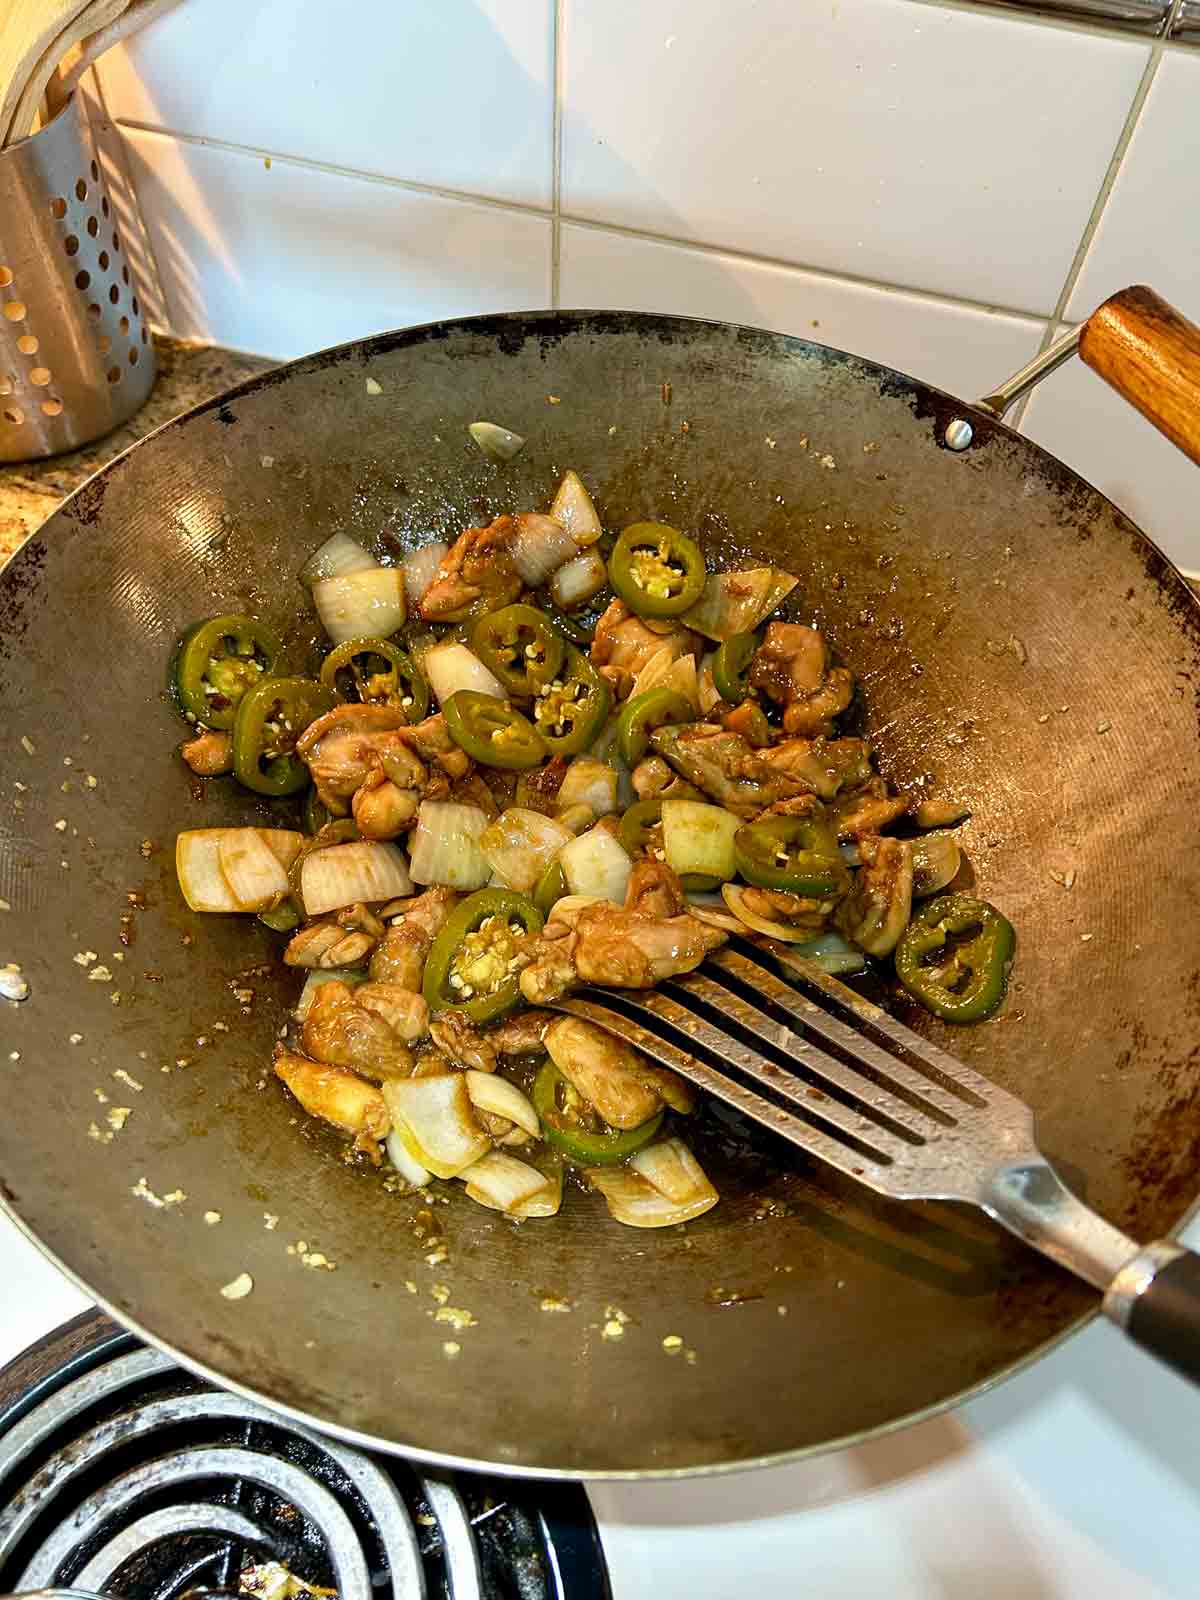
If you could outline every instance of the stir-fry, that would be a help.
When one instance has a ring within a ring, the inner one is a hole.
[[[179,886],[193,911],[254,914],[286,939],[281,959],[307,974],[273,1070],[306,1112],[341,1131],[364,1158],[413,1188],[458,1178],[472,1199],[515,1218],[553,1216],[561,1204],[565,1168],[601,1194],[615,1219],[642,1228],[686,1222],[719,1200],[685,1138],[696,1100],[689,1084],[591,1023],[546,1009],[580,985],[644,988],[693,969],[729,938],[782,940],[836,975],[890,960],[906,993],[947,1022],[980,1020],[1001,1003],[1014,931],[994,906],[950,889],[961,867],[952,827],[968,814],[958,803],[896,793],[874,769],[870,744],[839,729],[856,687],[816,627],[775,615],[797,606],[797,578],[770,566],[712,573],[697,542],[677,528],[643,521],[609,537],[579,476],[568,471],[548,512],[504,515],[389,567],[342,533],[322,544],[300,575],[332,645],[312,676],[295,675],[273,630],[249,615],[210,617],[185,634],[174,661],[177,701],[194,730],[181,755],[202,778],[231,774],[248,789],[299,807],[304,826],[188,829],[177,840]]]

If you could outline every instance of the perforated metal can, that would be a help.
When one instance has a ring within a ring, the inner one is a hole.
[[[0,461],[19,461],[55,455],[103,436],[137,411],[152,389],[156,366],[139,285],[124,237],[137,221],[135,198],[112,163],[104,164],[81,97],[76,94],[49,124],[33,136],[0,152]]]

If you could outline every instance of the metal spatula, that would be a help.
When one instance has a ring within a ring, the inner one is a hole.
[[[1200,1383],[1200,1256],[1169,1240],[1141,1247],[1084,1205],[1066,1186],[1036,1146],[1031,1108],[783,945],[769,940],[753,944],[736,938],[691,974],[669,980],[653,991],[583,989],[552,1007],[596,1023],[803,1150],[884,1195],[897,1199],[956,1200],[974,1204],[1030,1245],[1103,1292],[1103,1309],[1135,1342]]]

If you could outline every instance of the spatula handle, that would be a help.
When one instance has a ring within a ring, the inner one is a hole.
[[[1146,1247],[1120,1270],[1104,1296],[1104,1311],[1137,1344],[1194,1382],[1200,1383],[1200,1256],[1171,1241],[1162,1241]]]

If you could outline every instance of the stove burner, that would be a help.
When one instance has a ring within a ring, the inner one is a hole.
[[[338,1600],[612,1600],[597,1534],[582,1488],[437,1472],[389,1458],[374,1458],[196,1380],[95,1312],[65,1327],[0,1372],[0,1592],[71,1588],[141,1600],[182,1600],[193,1589],[264,1595],[269,1600],[310,1600],[308,1589],[335,1591]]]

